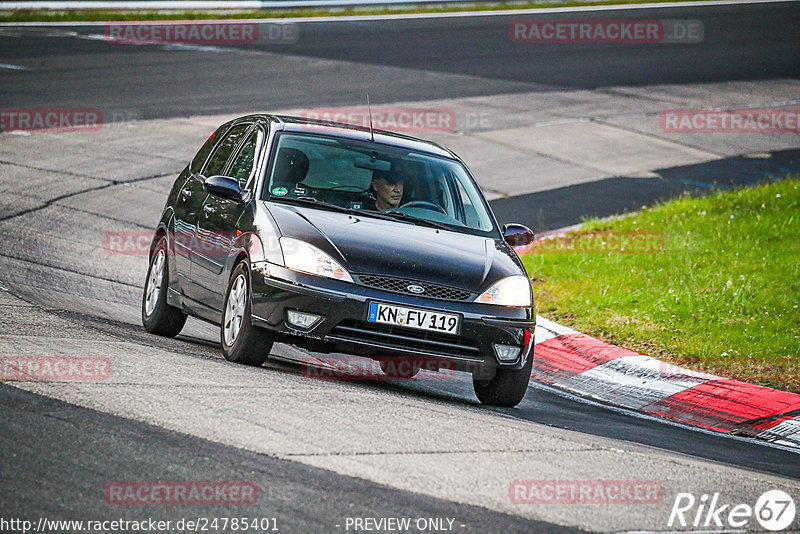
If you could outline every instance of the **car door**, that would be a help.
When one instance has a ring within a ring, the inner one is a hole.
[[[178,281],[178,289],[183,293],[188,295],[190,288],[191,254],[195,247],[193,243],[196,238],[196,227],[197,219],[206,195],[203,189],[203,177],[201,172],[212,151],[228,129],[230,125],[223,125],[209,137],[190,163],[186,172],[186,178],[173,202],[174,217],[173,236],[174,263]]]
[[[203,186],[207,177],[223,173],[232,154],[248,130],[252,127],[252,123],[241,123],[232,126],[216,145],[199,173],[194,173],[181,192],[182,195],[187,193],[186,208],[186,218],[183,228],[185,232],[181,234],[186,243],[188,250],[189,275],[184,294],[190,298],[202,302],[203,291],[196,280],[199,275],[202,279],[203,269],[198,269],[198,261],[202,262],[209,254],[203,250],[205,246],[198,225],[204,214],[203,207],[208,195]],[[177,233],[177,219],[176,221],[176,235]]]
[[[224,268],[236,236],[237,224],[246,208],[246,203],[224,198],[211,194],[205,197],[198,223],[198,233],[200,250],[193,264],[192,275],[198,298],[201,302],[216,309],[222,309],[227,281],[227,275]],[[222,174],[236,179],[243,190],[252,189],[255,178],[257,158],[265,139],[265,131],[260,127],[256,127],[247,134],[231,157]]]

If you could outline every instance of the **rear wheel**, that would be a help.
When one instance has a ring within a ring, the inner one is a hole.
[[[484,380],[473,377],[473,385],[475,393],[481,403],[494,406],[513,407],[521,402],[526,392],[529,383],[533,360],[533,351],[531,350],[525,365],[519,370],[498,368],[494,377],[488,380]]]
[[[174,337],[181,331],[188,317],[180,309],[170,306],[167,302],[168,276],[168,261],[166,237],[161,237],[154,250],[151,258],[143,294],[141,312],[143,325],[148,332],[167,337]]]
[[[234,269],[229,282],[223,309],[222,323],[220,329],[221,341],[224,357],[231,362],[254,366],[260,366],[266,361],[274,342],[274,334],[264,329],[256,327],[251,323],[251,296],[249,276],[249,264],[245,261],[241,261]]]

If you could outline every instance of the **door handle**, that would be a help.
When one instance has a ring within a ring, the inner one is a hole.
[[[182,195],[184,201],[192,196],[192,192],[190,188],[184,188],[182,191]]]
[[[212,204],[206,204],[203,208],[203,210],[206,215],[206,216],[210,216],[211,214],[215,213],[216,209],[214,205]]]

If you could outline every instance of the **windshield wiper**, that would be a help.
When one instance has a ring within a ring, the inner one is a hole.
[[[402,212],[396,211],[384,211],[380,214],[395,219],[405,220],[438,229],[449,230],[449,229],[446,225]]]
[[[304,204],[307,205],[338,212],[349,213],[353,211],[349,208],[324,201],[318,200],[312,197],[305,196],[297,197],[287,197],[274,195],[270,195],[270,200],[274,200],[292,203]]]
[[[305,196],[299,197],[290,197],[270,195],[270,200],[275,200],[290,203],[302,204],[344,213],[361,215],[386,220],[403,220],[409,222],[416,223],[438,229],[449,230],[448,226],[419,217],[396,211],[376,211],[346,207],[313,198]]]
[[[396,218],[384,214],[380,212],[342,206],[324,201],[319,200],[315,198],[306,196],[296,197],[290,197],[270,195],[270,200],[275,200],[290,203],[303,204],[323,209],[356,215],[362,215],[387,220],[396,220]]]

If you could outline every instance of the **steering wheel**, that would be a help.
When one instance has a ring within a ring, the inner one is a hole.
[[[427,201],[419,200],[415,200],[402,205],[401,208],[411,208],[416,207],[433,211],[437,211],[447,216],[447,214],[443,207],[435,203]]]

